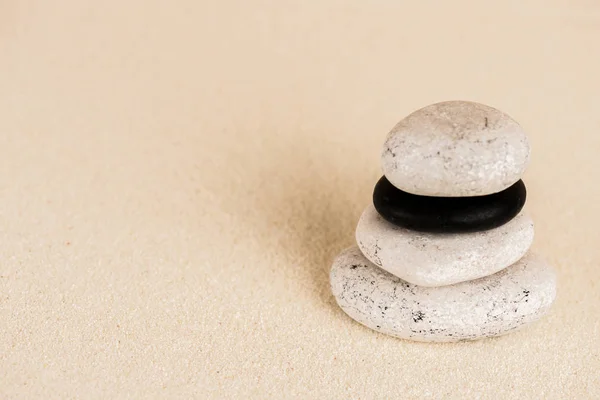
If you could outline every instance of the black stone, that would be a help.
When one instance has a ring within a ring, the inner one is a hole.
[[[379,214],[386,220],[397,226],[417,231],[436,233],[463,233],[483,231],[495,228],[504,225],[516,216],[524,206],[526,199],[526,188],[522,180],[503,191],[491,195],[468,197],[434,197],[414,195],[403,191],[392,185],[384,175],[377,183],[373,195],[374,205]]]

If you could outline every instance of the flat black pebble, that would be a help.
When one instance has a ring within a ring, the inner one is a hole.
[[[417,231],[436,233],[463,233],[483,231],[499,227],[505,224],[515,217],[522,209],[526,200],[526,188],[522,180],[503,191],[490,195],[470,197],[432,197],[415,195],[403,191],[393,186],[384,175],[376,184],[373,195],[373,200],[375,208],[384,219],[398,226]]]

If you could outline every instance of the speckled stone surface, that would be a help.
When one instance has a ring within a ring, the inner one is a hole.
[[[377,267],[365,258],[356,246],[342,252],[335,260],[330,273],[331,287],[338,304],[351,318],[374,330],[397,337],[418,341],[435,342],[449,342],[499,336],[516,330],[538,319],[548,311],[556,296],[556,277],[553,268],[535,255],[529,254],[513,265],[493,275],[476,280],[438,288],[428,288],[410,284]]]
[[[484,195],[498,192],[507,188],[519,180],[523,174],[529,161],[530,148],[527,137],[517,122],[497,109],[477,103],[461,101],[449,101],[428,106],[414,112],[398,123],[388,135],[381,157],[383,172],[393,185],[404,191],[418,195],[455,197]]]
[[[450,233],[462,233],[482,231],[499,227],[513,219],[522,209],[526,201],[526,188],[522,179],[503,191],[489,195],[464,197],[438,197],[414,195],[403,191],[392,185],[384,175],[376,184],[373,195],[373,204],[381,216],[388,221],[398,226],[413,230],[425,232]]]
[[[534,223],[526,213],[522,212],[505,225],[494,229],[480,232],[457,234],[440,234],[419,232],[399,227],[386,221],[371,204],[363,213],[356,228],[356,238],[359,248],[370,261],[408,282],[423,286],[442,286],[482,277],[495,273],[519,260],[530,249],[534,236]]]

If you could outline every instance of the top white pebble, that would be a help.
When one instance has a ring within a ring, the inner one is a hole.
[[[530,149],[527,136],[517,122],[497,109],[473,102],[459,101],[450,101],[430,105],[414,112],[398,123],[388,135],[382,152],[382,166],[384,174],[393,185],[402,190],[416,195],[431,196],[458,197],[486,195],[502,191],[521,179],[529,161]]]

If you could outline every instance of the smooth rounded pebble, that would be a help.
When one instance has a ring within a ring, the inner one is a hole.
[[[443,234],[423,233],[399,227],[384,220],[373,206],[368,206],[362,215],[356,228],[356,240],[361,251],[371,262],[404,280],[417,285],[430,287],[448,285],[479,278],[493,274],[511,265],[525,255],[533,242],[534,234],[534,225],[532,219],[523,212],[501,227],[481,232],[461,234]]]
[[[454,233],[476,232],[496,228],[505,224],[514,218],[522,209],[526,200],[526,188],[522,180],[500,192],[483,196],[459,197],[435,197],[414,195],[403,191],[393,186],[384,175],[376,184],[373,195],[373,204],[384,219],[398,226],[423,232]]]
[[[342,252],[335,260],[330,274],[331,288],[338,304],[351,318],[364,325],[379,332],[406,339],[429,342],[450,342],[464,340],[472,340],[506,334],[538,319],[548,311],[556,296],[556,278],[553,269],[536,255],[529,254],[512,266],[488,277],[444,287],[429,288],[412,285],[392,275],[373,264],[365,258],[356,246]]]
[[[477,103],[462,101],[450,101],[431,105],[414,112],[398,123],[388,135],[382,153],[382,166],[384,174],[394,186],[409,193],[425,196],[455,197],[487,195],[501,191],[511,186],[521,178],[529,161],[530,148],[527,137],[517,122],[497,109]]]

